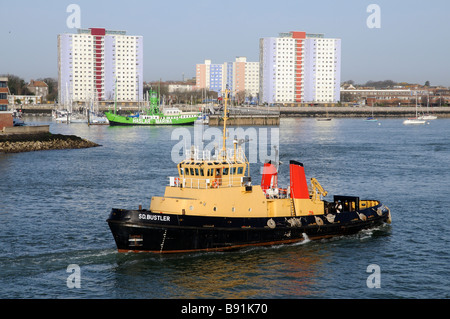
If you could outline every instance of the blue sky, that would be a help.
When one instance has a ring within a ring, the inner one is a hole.
[[[65,11],[69,4],[78,4],[81,10],[81,28],[102,27],[112,30],[126,30],[128,35],[144,35],[144,80],[181,80],[183,72],[187,78],[195,76],[195,64],[210,58],[214,64],[234,60],[236,56],[246,56],[249,61],[259,61],[259,38],[277,36],[279,32],[304,31],[311,33],[324,33],[326,37],[342,38],[342,81],[351,79],[358,83],[363,83],[369,80],[388,80],[413,82],[422,84],[428,80],[434,85],[450,86],[450,0],[433,0],[427,1],[407,0],[343,0],[339,1],[325,0],[269,0],[167,0],[149,1],[129,0],[125,1],[105,0],[76,1],[46,0],[36,1],[26,0],[8,1],[2,0],[0,16],[0,74],[8,73],[20,76],[27,80],[43,77],[57,77],[57,34],[77,32],[67,27],[66,21],[70,14]],[[370,14],[366,10],[370,4],[377,4],[381,10],[381,28],[367,28],[366,21]]]

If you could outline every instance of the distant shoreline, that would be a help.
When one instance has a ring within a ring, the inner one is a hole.
[[[392,117],[394,118],[415,117],[415,106],[395,106],[386,107],[378,106],[373,108],[368,106],[361,107],[339,106],[298,106],[294,107],[288,106],[275,107],[259,106],[239,106],[237,107],[231,107],[231,112],[235,112],[242,115],[249,114],[266,114],[264,113],[279,114],[281,118],[290,117],[323,117],[328,115],[330,117],[365,117],[372,116],[372,111],[374,117]],[[21,107],[24,115],[51,115],[54,105],[46,105],[28,106]],[[450,118],[450,107],[445,106],[443,107],[430,107],[429,112],[441,118]],[[137,106],[119,106],[117,112],[124,114],[138,111]],[[177,107],[184,111],[199,110],[202,105],[174,105],[171,107]],[[99,108],[101,112],[112,110],[111,107],[104,106]],[[425,106],[418,109],[420,114],[428,112]]]
[[[414,117],[416,113],[416,107],[337,107],[298,107],[294,108],[284,107],[280,107],[280,117],[325,117],[323,116],[341,118],[350,117],[363,118],[371,116],[383,118],[403,118]],[[450,118],[450,107],[433,107],[428,110],[430,114],[436,115],[440,118]],[[427,112],[426,108],[419,108],[418,110],[419,116]]]

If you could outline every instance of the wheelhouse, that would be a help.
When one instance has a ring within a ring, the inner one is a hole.
[[[225,156],[219,153],[212,157],[208,151],[204,151],[200,154],[197,149],[189,151],[185,159],[177,165],[178,173],[178,177],[170,177],[170,186],[193,188],[211,188],[228,187],[243,186],[250,181],[250,177],[246,177],[248,174],[248,163],[242,150],[240,148]]]

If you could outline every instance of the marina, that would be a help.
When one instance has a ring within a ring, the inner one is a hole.
[[[239,115],[243,116],[260,115],[278,115],[285,118],[294,117],[325,117],[328,111],[328,117],[338,118],[359,117],[364,118],[372,115],[373,110],[373,117],[390,118],[407,118],[415,115],[415,106],[387,107],[377,106],[372,108],[368,106],[363,107],[341,106],[319,106],[298,107],[284,106],[277,107],[275,106],[270,107],[264,106],[248,106],[233,107]],[[27,115],[42,115],[51,114],[54,107],[53,105],[27,105],[22,107],[23,113]],[[438,116],[440,118],[450,118],[450,107],[442,106],[444,107],[433,107],[429,109],[431,114]],[[174,105],[182,111],[190,111],[207,107],[204,105]],[[139,111],[137,106],[121,106],[119,114],[128,114]],[[113,107],[100,107],[100,112],[114,111]]]
[[[58,150],[12,154],[0,154],[0,172],[7,182],[0,185],[2,196],[0,211],[3,221],[0,227],[2,240],[10,244],[1,246],[0,255],[2,298],[274,298],[449,298],[448,262],[449,226],[444,222],[450,198],[435,188],[450,189],[450,180],[446,169],[449,165],[450,143],[441,136],[449,136],[449,120],[439,118],[428,125],[406,126],[401,118],[380,119],[374,123],[355,118],[335,118],[331,121],[321,122],[311,118],[281,118],[279,127],[265,127],[279,130],[280,167],[279,185],[289,185],[289,159],[296,158],[304,162],[309,176],[314,176],[329,191],[339,189],[342,193],[376,198],[388,205],[392,213],[392,223],[366,230],[358,234],[315,241],[307,239],[295,244],[248,248],[231,252],[190,253],[181,255],[119,254],[106,220],[113,206],[136,210],[150,205],[151,195],[163,196],[162,188],[176,172],[175,164],[168,155],[178,141],[172,134],[175,127],[117,127],[56,123],[49,117],[24,116],[25,122],[34,125],[50,125],[50,131],[56,134],[76,135],[96,143],[102,147],[73,150]],[[68,268],[72,263],[81,267],[81,289],[67,288]],[[378,264],[381,272],[381,289],[369,289],[365,281],[369,278],[368,266]],[[253,181],[261,181],[263,158],[250,163]],[[182,129],[193,133],[195,126],[189,126]]]

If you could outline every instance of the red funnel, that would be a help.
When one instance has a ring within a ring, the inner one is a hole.
[[[263,191],[264,191],[272,187],[277,187],[277,171],[275,165],[273,165],[270,161],[266,163],[265,162],[263,169],[261,184],[261,187]]]
[[[290,160],[290,178],[291,198],[300,199],[309,199],[309,192],[304,169],[303,164],[296,161]]]

